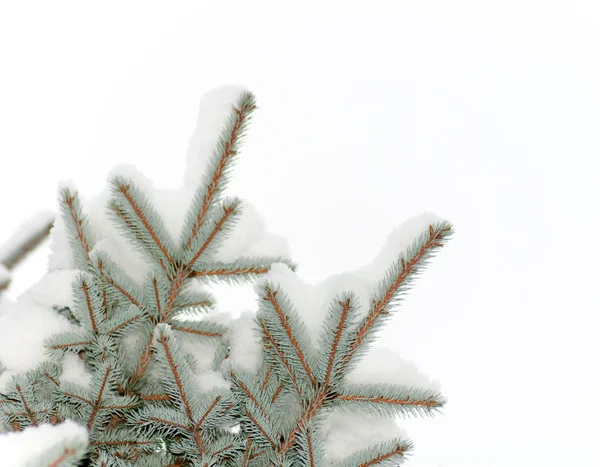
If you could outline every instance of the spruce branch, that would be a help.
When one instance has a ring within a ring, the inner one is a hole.
[[[177,321],[177,325],[173,319],[171,326],[171,329],[179,332],[184,333],[207,337],[223,337],[227,330],[224,326],[207,321]]]
[[[223,234],[232,229],[232,226],[239,214],[239,210],[241,202],[237,198],[224,203],[217,208],[211,223],[206,223],[206,227],[202,225],[198,233],[194,238],[198,240],[191,243],[190,252],[186,259],[187,268],[194,268],[198,260],[206,253],[211,250],[216,250],[219,246],[219,239],[223,239]]]
[[[314,344],[300,312],[285,291],[285,281],[279,284],[266,280],[258,287],[259,309],[254,323],[258,347],[245,354],[234,338],[243,336],[235,322],[229,327],[203,318],[214,305],[214,298],[200,288],[218,281],[233,284],[247,283],[268,273],[273,263],[284,262],[294,271],[296,266],[286,258],[266,255],[225,260],[224,242],[235,226],[242,208],[239,198],[223,198],[224,189],[255,105],[253,95],[245,92],[232,108],[204,177],[204,185],[195,190],[178,243],[174,240],[148,195],[129,177],[115,176],[107,209],[123,236],[151,259],[143,277],[132,277],[103,251],[97,251],[90,223],[82,211],[77,194],[66,188],[61,193],[62,216],[80,274],[73,286],[74,305],[56,310],[70,319],[73,329],[48,339],[47,348],[56,361],[67,352],[76,352],[91,373],[92,384],[84,387],[60,378],[55,366],[40,369],[30,378],[18,379],[8,394],[0,394],[0,426],[15,430],[70,418],[86,427],[90,436],[89,466],[270,467],[358,467],[399,465],[412,445],[399,439],[377,444],[334,463],[327,452],[325,423],[333,410],[370,415],[432,415],[446,403],[436,391],[390,384],[351,384],[351,372],[416,276],[453,232],[449,223],[432,224],[394,264],[378,284],[365,315],[359,314],[359,303],[353,291],[338,294],[325,312],[321,333]],[[199,342],[210,354],[186,353],[187,346]]]
[[[223,446],[218,447],[217,440],[211,439],[210,432],[217,424],[227,420],[227,409],[231,401],[227,392],[214,390],[201,400],[194,389],[192,372],[184,358],[173,333],[169,326],[165,324],[158,324],[155,329],[153,342],[154,354],[162,366],[163,376],[161,381],[166,393],[170,396],[175,408],[171,409],[163,407],[146,407],[139,414],[134,414],[130,421],[131,425],[153,433],[172,436],[182,436],[194,444],[194,448],[204,457],[222,456]],[[180,448],[184,450],[190,449],[189,445],[182,444]]]
[[[430,225],[427,233],[422,234],[399,260],[393,265],[379,285],[379,289],[372,301],[372,305],[367,315],[362,321],[354,334],[352,343],[343,361],[344,366],[348,365],[363,343],[367,343],[373,339],[373,334],[383,323],[384,318],[388,316],[390,306],[402,299],[403,294],[407,291],[415,277],[421,272],[438,249],[446,243],[452,234],[452,226],[446,222],[442,222],[436,225]]]
[[[0,249],[0,264],[4,265],[8,270],[12,270],[20,263],[46,239],[54,223],[54,215],[51,213],[43,212],[38,214],[35,218],[28,221],[19,226],[15,231],[12,238],[7,241]]]
[[[174,265],[174,248],[173,243],[160,216],[148,201],[142,191],[137,188],[132,180],[117,175],[112,182],[113,198],[109,205],[109,211],[115,214],[120,226],[124,232],[140,250],[151,255],[163,269]]]
[[[340,462],[335,462],[334,467],[370,467],[374,466],[385,467],[396,467],[402,464],[406,461],[407,456],[413,448],[412,444],[409,441],[398,439],[387,441],[359,451]]]
[[[88,270],[91,261],[90,256],[90,252],[93,247],[95,242],[91,230],[88,218],[83,212],[78,193],[68,188],[64,188],[60,191],[59,200],[59,205],[62,212],[62,217],[69,240],[76,266],[81,270]]]
[[[297,441],[298,447],[298,459],[301,465],[308,467],[315,467],[324,465],[324,438],[317,428],[315,434],[315,428],[307,427],[300,430]]]
[[[14,234],[4,244],[0,246],[0,293],[8,288],[10,284],[10,272],[15,269],[18,265],[47,238],[54,223],[54,214],[46,212],[42,212],[32,219],[19,225]]]
[[[49,363],[45,363],[23,375],[15,375],[8,384],[4,393],[0,393],[0,425],[12,425],[20,430],[29,426],[36,426],[47,423],[56,423],[57,419],[55,409],[52,403],[52,397],[59,371],[56,365]]]
[[[292,383],[300,396],[302,394],[302,390],[295,372],[292,365],[280,347],[277,341],[267,326],[264,319],[258,318],[258,323],[262,331],[264,338],[264,343],[265,359],[270,363],[273,368],[280,368],[280,364],[283,368],[283,370],[280,374],[284,380],[288,378]]]
[[[313,386],[316,382],[310,363],[312,359],[309,349],[301,343],[307,341],[307,332],[301,322],[298,318],[289,301],[283,292],[278,298],[278,291],[273,289],[272,285],[268,283],[263,286],[263,298],[262,296],[263,309],[261,315],[265,326],[270,329],[270,334],[275,334],[278,341],[280,343],[279,348],[285,355],[287,361],[291,363],[290,368],[296,372],[296,376],[299,381],[307,380],[308,385]],[[300,366],[304,371],[294,370]]]
[[[93,261],[96,267],[92,270],[101,280],[103,307],[108,307],[118,305],[127,305],[132,304],[141,309],[145,308],[142,302],[143,293],[131,278],[130,278],[102,251],[95,253]]]
[[[239,99],[238,103],[232,110],[219,139],[216,150],[213,155],[208,172],[205,176],[205,184],[197,190],[192,202],[193,208],[188,217],[187,225],[183,232],[182,240],[186,247],[187,251],[191,251],[200,230],[204,224],[209,210],[215,203],[226,182],[226,175],[231,166],[231,164],[241,145],[241,141],[250,120],[250,116],[256,108],[254,96],[246,91]]]
[[[189,276],[201,280],[214,281],[218,282],[223,281],[232,284],[242,284],[247,283],[269,272],[272,264],[277,263],[284,263],[294,271],[296,270],[297,266],[286,258],[280,257],[254,257],[239,259],[232,263],[217,262],[209,264],[196,266]]]
[[[242,429],[253,437],[258,445],[265,445],[275,449],[276,445],[276,441],[281,437],[280,430],[277,426],[277,420],[272,418],[269,414],[268,408],[272,403],[265,392],[261,390],[259,385],[253,384],[252,378],[245,378],[243,374],[230,371],[229,376],[234,385],[234,391],[238,396],[238,401],[242,403],[243,409],[246,413],[250,422],[242,421]]]
[[[116,395],[118,384],[122,377],[117,370],[115,361],[110,361],[98,365],[92,375],[92,383],[89,389],[85,388],[73,383],[67,382],[61,383],[59,401],[64,411],[87,427],[89,432],[104,431],[111,421],[112,415],[125,413],[138,406],[138,399],[132,396],[120,396]],[[80,409],[72,414],[67,410],[67,406],[74,404]]]
[[[0,438],[0,449],[3,459],[3,465],[25,467],[77,467],[84,458],[88,449],[88,434],[84,428],[71,421],[67,421],[56,425],[43,424],[37,427],[29,427],[17,433],[3,434]],[[26,448],[16,451],[15,446]]]
[[[318,373],[320,381],[324,382],[325,386],[330,386],[333,382],[338,380],[343,371],[343,360],[348,351],[351,338],[351,330],[355,323],[355,307],[356,297],[352,293],[345,294],[335,299],[329,309],[320,335],[319,344],[319,348],[325,351],[319,354]]]
[[[445,402],[437,391],[416,388],[404,386],[373,384],[344,384],[336,398],[336,407],[353,412],[363,412],[367,414],[377,413],[388,416],[402,415],[406,416],[415,415],[432,415],[444,406]]]
[[[451,233],[451,227],[445,222],[438,225],[429,227],[428,232],[415,242],[406,255],[408,261],[401,257],[397,263],[380,283],[371,308],[363,320],[356,322],[353,303],[355,299],[354,294],[344,294],[335,300],[328,312],[320,339],[319,348],[324,351],[317,359],[307,356],[307,350],[302,348],[300,342],[308,342],[285,294],[268,282],[262,285],[262,304],[257,321],[262,331],[266,363],[271,366],[267,370],[263,385],[267,385],[273,371],[279,368],[284,382],[286,376],[292,375],[303,401],[301,413],[294,426],[274,449],[282,460],[295,450],[310,465],[314,460],[309,442],[309,430],[313,429],[320,413],[332,406],[356,410],[370,414],[430,414],[443,406],[443,401],[436,392],[388,385],[350,385],[344,382],[350,363],[355,363],[357,348],[369,340],[368,335],[381,326],[391,304],[399,300],[400,293],[405,290],[412,277],[421,270],[436,249],[442,246]],[[393,445],[387,453],[379,452],[363,462],[364,465],[384,465],[389,460],[397,461],[406,448]]]

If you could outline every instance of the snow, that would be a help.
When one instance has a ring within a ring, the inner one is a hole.
[[[93,233],[95,242],[92,242],[90,253],[92,255],[97,251],[104,251],[137,283],[141,285],[146,272],[151,268],[150,258],[133,248],[118,230],[113,220],[109,218],[108,211],[106,206],[109,199],[110,191],[107,186],[98,195],[90,199],[86,199],[82,193],[78,192],[82,208],[83,212],[88,218],[90,229]],[[75,269],[75,264],[62,216],[58,216],[51,234],[50,254],[48,261],[50,271]],[[74,193],[78,191],[72,182],[63,181],[60,186],[69,187]]]
[[[11,381],[13,377],[18,375],[18,373],[14,371],[10,370],[6,370],[2,372],[0,372],[0,392],[6,392],[7,388],[7,386]]]
[[[8,308],[0,318],[0,362],[10,370],[21,372],[25,372],[36,367],[40,362],[49,360],[43,342],[55,334],[77,329],[64,317],[60,315],[50,307],[42,305],[28,293],[24,293],[12,304]]]
[[[194,192],[202,183],[221,131],[232,109],[245,89],[238,86],[225,86],[207,93],[201,100],[196,128],[190,140],[186,156],[186,166],[183,186],[177,189],[159,189],[134,166],[123,164],[110,171],[107,177],[109,182],[117,176],[121,176],[131,180],[142,191],[161,219],[175,247],[180,241],[180,235]],[[79,193],[84,211],[88,216],[96,239],[95,248],[106,252],[136,282],[140,281],[152,265],[146,256],[134,250],[121,234],[110,217],[106,206],[110,196],[110,190],[107,186],[101,193],[91,200],[85,200],[81,193]],[[264,221],[249,204],[245,203],[246,213],[241,220],[243,224],[234,239],[228,242],[228,246],[223,251],[222,258],[236,256],[246,252],[246,256],[264,254],[279,255],[288,253],[287,245],[283,239],[265,232]],[[64,230],[62,220],[52,232],[51,256],[49,261],[50,269],[69,269],[73,267],[73,262]],[[77,191],[71,182],[63,182],[61,185]],[[257,227],[253,230],[246,229],[250,223]],[[268,248],[272,244],[276,248]]]
[[[264,219],[255,207],[245,200],[241,200],[241,214],[236,220],[235,227],[233,230],[223,242],[213,259],[216,261],[229,262],[233,262],[243,257],[275,256],[290,257],[291,253],[286,239],[275,234],[266,232],[266,224]]]
[[[230,382],[224,379],[222,373],[211,370],[207,370],[196,374],[194,376],[196,380],[196,387],[201,393],[205,393],[217,389],[223,389],[227,390],[230,389]]]
[[[376,417],[369,417],[358,414],[350,414],[334,410],[328,414],[323,423],[323,431],[325,439],[325,453],[328,463],[336,462],[358,451],[369,447],[375,444],[388,441],[395,438],[407,438],[406,432],[398,426],[393,419]]]
[[[15,373],[29,370],[45,359],[44,340],[57,332],[63,332],[74,328],[67,320],[52,310],[53,305],[72,306],[73,300],[71,286],[76,274],[63,223],[60,218],[52,231],[52,252],[49,259],[50,273],[13,304],[5,315],[0,317],[0,361],[8,367],[0,377],[0,384]],[[353,292],[357,299],[355,307],[358,314],[364,316],[378,283],[403,252],[432,224],[442,220],[431,213],[426,212],[410,219],[392,231],[385,245],[371,263],[358,270],[333,276],[317,284],[306,284],[284,263],[275,264],[256,286],[259,293],[265,282],[275,283],[288,297],[308,330],[312,344],[316,346],[325,316],[332,301],[343,292]],[[207,94],[201,101],[199,118],[186,155],[187,167],[183,186],[175,190],[159,189],[133,166],[122,165],[109,172],[108,179],[121,176],[131,179],[144,194],[161,219],[174,245],[178,243],[193,193],[204,178],[207,166],[225,121],[243,89],[239,87],[224,87]],[[111,191],[107,188],[91,200],[85,200],[80,193],[83,210],[87,213],[95,240],[91,253],[102,250],[117,263],[130,278],[140,285],[153,264],[147,256],[132,248],[116,226],[106,207]],[[333,411],[324,423],[328,461],[333,462],[375,443],[405,435],[393,420]],[[267,231],[265,221],[250,203],[242,200],[242,213],[235,228],[215,255],[215,261],[232,262],[242,257],[277,256],[290,257],[290,250],[286,240]],[[350,382],[403,384],[423,388],[439,389],[439,382],[431,381],[412,364],[388,349],[372,348],[347,377]],[[223,371],[233,366],[255,373],[262,363],[262,349],[254,331],[253,313],[247,311],[233,321],[231,313],[210,313],[200,318],[227,325],[229,329],[230,345],[229,358],[220,366]],[[194,378],[200,391],[205,392],[218,388],[228,388],[229,384],[219,372],[214,371],[215,345],[178,333],[180,347],[195,358]],[[92,377],[76,355],[65,355],[60,380],[89,386]]]
[[[77,355],[70,353],[64,355],[62,362],[62,372],[59,378],[60,382],[69,382],[77,384],[85,388],[89,388],[92,380],[92,375],[86,367],[82,359]]]
[[[45,424],[35,427],[29,427],[20,432],[12,432],[4,434],[0,434],[0,451],[2,454],[2,465],[5,467],[22,467],[36,465],[31,463],[39,459],[37,458],[61,443],[68,442],[71,447],[81,448],[88,444],[88,432],[86,428],[70,420],[68,420],[63,423],[56,425]]]
[[[155,187],[153,181],[148,178],[134,166],[127,164],[120,164],[108,173],[107,178],[107,184],[111,182],[115,177],[123,177],[129,180],[132,180],[134,184],[144,195],[149,204],[153,206],[175,245],[179,242],[181,232],[193,193],[190,187],[182,187],[174,189],[165,189]],[[106,205],[108,199],[109,191],[105,189],[104,196],[105,200],[102,204]]]
[[[198,116],[195,129],[190,139],[186,155],[186,166],[184,180],[184,185],[196,189],[203,180],[209,162],[215,149],[225,122],[231,113],[233,105],[237,104],[241,95],[247,89],[241,86],[223,86],[214,89],[204,94],[199,103]]]
[[[58,215],[50,232],[50,253],[48,257],[48,267],[49,271],[52,271],[64,269],[75,269],[75,264],[73,254],[71,250],[68,238],[66,234],[64,222],[61,215]]]
[[[256,285],[257,293],[262,294],[263,287],[266,282],[272,283],[287,295],[308,330],[312,343],[316,346],[328,308],[335,298],[343,292],[353,292],[357,300],[355,305],[356,317],[365,316],[368,311],[371,297],[377,289],[378,282],[384,277],[387,271],[419,236],[427,232],[429,225],[443,220],[431,212],[425,212],[420,215],[410,218],[391,232],[384,246],[371,262],[358,270],[332,276],[317,284],[306,284],[286,265],[282,263],[274,264],[269,272],[258,281]]]
[[[106,206],[111,193],[106,189],[92,200],[81,199],[84,210],[88,216],[91,228],[94,232],[96,241],[90,252],[103,251],[138,285],[142,285],[144,277],[155,266],[149,256],[132,247],[129,241],[117,227],[113,218],[108,213]],[[242,201],[242,212],[235,227],[214,256],[213,261],[231,262],[244,257],[249,258],[259,256],[290,257],[290,250],[287,242],[283,237],[267,232],[264,219],[252,205],[246,201]],[[130,166],[120,166],[112,171],[111,176],[121,175],[133,180],[136,185],[142,190],[162,221],[173,245],[178,247],[182,230],[192,197],[192,192],[185,187],[177,190],[157,189],[135,169]],[[62,219],[56,223],[51,233],[51,253],[49,259],[50,271],[61,269],[73,269],[74,265],[73,259]]]
[[[420,372],[414,363],[404,360],[395,352],[384,347],[373,346],[368,351],[347,376],[348,383],[363,384],[378,383],[404,385],[422,389],[429,389],[437,391],[441,391],[441,383],[435,380],[430,380],[427,376]]]
[[[25,293],[38,304],[47,307],[59,306],[73,308],[74,304],[73,288],[73,284],[77,278],[79,271],[72,269],[64,269],[49,272],[37,283],[32,286]]]
[[[184,333],[177,333],[177,339],[182,351],[190,355],[194,358],[196,365],[192,370],[197,374],[202,372],[211,370],[217,355],[216,346],[209,342],[207,338],[200,341],[196,336],[189,336]]]
[[[241,316],[231,322],[229,328],[229,338],[230,346],[229,357],[222,363],[221,370],[225,372],[232,367],[236,367],[248,372],[255,373],[260,369],[263,361],[263,351],[262,346],[256,332],[256,326],[254,322],[254,318],[255,314],[249,311],[244,311]]]

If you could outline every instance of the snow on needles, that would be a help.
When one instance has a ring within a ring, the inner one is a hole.
[[[35,294],[25,292],[14,303],[10,304],[0,317],[0,362],[9,370],[22,373],[35,368],[40,363],[49,359],[43,342],[55,334],[71,331],[76,329],[66,318],[60,315],[49,306],[39,303],[36,299]]]
[[[199,105],[199,111],[195,129],[189,141],[188,149],[186,153],[186,167],[184,181],[184,185],[196,188],[203,179],[207,167],[213,153],[216,149],[218,141],[225,123],[232,110],[232,105],[236,104],[241,96],[247,89],[241,86],[223,86],[212,90],[202,96]]]
[[[399,354],[389,349],[377,346],[373,346],[363,357],[352,371],[347,375],[347,381],[354,384],[364,384],[377,383],[402,385],[416,388],[440,391],[442,385],[436,380],[430,380],[425,374],[421,373],[416,365],[409,361],[402,359]]]
[[[0,453],[2,453],[2,467],[28,467],[38,464],[33,464],[34,461],[38,461],[40,457],[57,446],[67,442],[73,447],[83,447],[87,445],[88,441],[88,432],[86,428],[72,421],[68,420],[60,424],[56,425],[46,424],[34,427],[28,427],[22,431],[0,434]]]
[[[264,257],[291,257],[291,252],[287,240],[283,237],[267,231],[264,219],[255,207],[242,198],[240,206],[241,214],[237,220],[233,230],[223,242],[213,258],[214,261],[229,262],[233,262],[241,258]]]
[[[245,311],[241,316],[231,322],[229,326],[230,347],[229,354],[229,358],[225,360],[221,366],[221,371],[226,372],[229,368],[236,367],[251,373],[255,373],[259,370],[263,360],[263,348],[257,333],[254,318],[255,314],[249,311]]]
[[[344,292],[352,292],[356,297],[358,314],[362,317],[367,314],[372,296],[378,289],[378,285],[392,265],[398,261],[402,253],[406,252],[416,239],[428,231],[429,225],[441,222],[440,218],[432,213],[426,212],[408,220],[391,232],[385,245],[371,263],[357,270],[329,277],[322,282],[315,285],[303,283],[297,274],[284,264],[274,264],[271,269],[257,284],[257,292],[260,293],[266,282],[278,284],[282,292],[286,294],[307,327],[314,344],[317,342],[327,310],[334,299]]]
[[[26,240],[33,238],[46,229],[53,221],[55,216],[54,212],[47,210],[39,212],[33,217],[22,223],[14,230],[14,234],[6,241],[0,245],[0,264],[5,263],[7,258],[14,254],[16,250],[20,249]]]
[[[179,245],[181,232],[195,192],[213,176],[209,171],[210,162],[228,118],[245,89],[239,86],[226,86],[214,90],[204,95],[200,102],[198,119],[187,149],[184,185],[176,189],[159,189],[135,167],[128,165],[119,165],[108,174],[109,183],[117,175],[130,180],[143,192],[149,203],[154,207],[174,245]],[[110,217],[107,206],[110,195],[110,186],[93,199],[87,200],[80,194],[83,211],[88,217],[95,240],[95,249],[105,251],[135,282],[143,279],[152,264],[145,255],[133,249]],[[233,230],[212,260],[226,262],[258,256],[289,256],[289,248],[286,240],[279,236],[266,232],[264,220],[250,203],[242,201],[241,214]],[[63,222],[59,218],[51,234],[51,253],[49,261],[50,270],[74,268],[74,264]],[[71,182],[63,182],[61,185],[77,191]]]
[[[60,382],[68,382],[80,385],[85,388],[89,388],[92,380],[92,374],[86,367],[84,362],[79,356],[72,353],[64,355],[62,359],[62,371],[59,378]]]
[[[380,282],[388,271],[420,236],[428,232],[429,225],[438,223],[443,220],[431,212],[426,212],[409,219],[391,232],[386,243],[371,263],[355,271],[332,276],[315,285],[305,283],[285,264],[274,264],[269,272],[256,285],[256,292],[262,295],[264,284],[269,283],[274,285],[289,298],[295,310],[306,327],[314,348],[318,345],[319,337],[327,311],[332,302],[344,292],[351,292],[355,295],[357,316],[361,318],[367,314],[373,295],[378,291]],[[413,364],[403,361],[390,351],[371,349],[372,354],[354,369],[349,378],[354,382],[377,382],[413,385],[420,388],[439,389],[439,383],[429,381],[427,377],[419,373]],[[392,362],[396,367],[397,372],[390,372],[389,366]]]
[[[338,462],[362,449],[397,438],[407,438],[406,430],[401,429],[393,419],[374,416],[370,417],[360,414],[342,412],[338,410],[332,410],[324,420],[322,427],[325,438],[324,446],[327,460],[331,463]]]

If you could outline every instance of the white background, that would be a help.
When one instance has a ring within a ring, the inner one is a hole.
[[[0,2],[0,241],[9,236],[16,224],[43,208],[54,208],[58,181],[72,179],[87,197],[104,187],[107,172],[119,163],[133,163],[161,187],[176,187],[182,180],[186,146],[195,124],[198,100],[203,93],[222,84],[245,84],[256,94],[259,106],[230,190],[252,202],[264,216],[269,230],[287,237],[302,278],[312,281],[361,266],[373,258],[394,225],[427,209],[455,223],[456,236],[431,264],[395,316],[381,340],[441,383],[448,403],[443,416],[404,422],[416,446],[410,467],[584,467],[600,465],[598,446],[600,412],[598,270],[600,255],[599,193],[600,5],[595,1],[377,1],[227,2],[63,2]],[[17,274],[10,293],[15,297],[44,273],[47,252],[41,250]],[[240,291],[239,302],[248,301],[248,291]]]

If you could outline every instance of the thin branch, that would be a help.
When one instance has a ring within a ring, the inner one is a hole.
[[[23,406],[25,409],[27,416],[30,420],[33,426],[37,426],[38,424],[36,419],[27,402],[19,385],[17,385],[16,388],[18,392],[22,402]]]
[[[345,302],[339,301],[339,305],[342,307],[342,311],[338,325],[336,329],[334,339],[330,353],[329,357],[328,366],[326,371],[325,380],[325,385],[329,387],[330,379],[337,351],[345,325],[347,320],[348,314],[351,308],[349,297]]]
[[[252,422],[257,428],[269,443],[274,450],[276,448],[276,444],[274,440],[270,437],[266,431],[254,416],[246,409],[246,415]]]
[[[366,318],[357,331],[349,350],[344,359],[344,364],[347,365],[356,351],[378,319],[379,317],[388,313],[385,309],[395,296],[402,285],[415,270],[421,261],[435,248],[443,246],[443,240],[452,229],[450,226],[442,228],[436,232],[430,224],[429,229],[429,238],[409,261],[401,260],[402,269],[393,283],[389,286],[384,295],[379,301],[374,301],[372,306]]]
[[[312,437],[310,429],[307,428],[306,432],[308,449],[310,467],[315,467],[315,462],[313,448]]]
[[[383,461],[390,458],[395,456],[399,456],[404,457],[404,453],[410,449],[410,446],[402,445],[398,444],[391,450],[386,453],[380,454],[374,458],[366,462],[360,464],[358,467],[368,467],[380,464]]]
[[[264,321],[260,318],[259,323],[265,335],[265,338],[272,347],[277,354],[281,362],[287,370],[298,392],[298,394],[302,394],[300,387],[291,365],[287,360],[277,344],[275,339],[268,329]]]
[[[88,284],[82,280],[81,287],[84,293],[86,304],[90,318],[91,323],[94,334],[98,334],[98,331],[94,314],[94,310],[89,293],[89,288]]]
[[[237,207],[239,203],[231,203],[230,205],[224,206],[223,210],[223,214],[219,220],[215,222],[212,230],[205,241],[192,258],[188,263],[188,267],[192,268],[194,264],[206,250],[219,231],[220,231],[227,220],[230,216],[234,214]]]
[[[108,330],[106,334],[110,335],[116,332],[140,318],[141,315],[138,314],[121,323],[117,325],[112,329]]]
[[[98,396],[93,407],[92,413],[88,422],[87,427],[90,431],[92,427],[101,405],[102,397],[108,381],[112,368],[107,366],[103,380],[99,389]]]
[[[68,448],[64,447],[62,454],[48,465],[48,467],[59,467],[66,461],[71,457],[75,456],[77,453],[75,449]]]
[[[170,348],[168,344],[168,337],[163,335],[157,339],[157,342],[161,344],[164,350],[176,384],[182,401],[184,405],[186,414],[189,420],[193,423],[193,414],[188,400],[187,395],[183,388],[183,384],[180,377],[179,372],[176,365],[171,352]]]
[[[267,413],[263,408],[254,395],[246,385],[237,377],[233,371],[231,371],[230,374],[235,384],[243,391],[253,404],[260,412],[265,418],[273,427],[273,423]]]
[[[284,454],[293,447],[297,436],[303,428],[307,430],[312,419],[325,402],[327,393],[324,387],[320,387],[315,396],[310,402],[304,411],[300,419],[297,423],[295,428],[281,444],[279,450],[279,454]]]
[[[158,422],[158,423],[177,428],[181,429],[185,431],[191,432],[194,430],[189,426],[181,425],[181,424],[174,422],[170,420],[160,418],[152,416],[149,416],[148,419],[150,421]]]
[[[0,250],[0,264],[4,265],[8,270],[12,270],[21,262],[47,238],[54,223],[54,216],[48,216],[40,222],[38,214],[35,223],[33,220],[23,224],[18,228],[13,236]]]
[[[220,332],[212,332],[194,329],[192,328],[188,328],[181,326],[171,325],[171,329],[182,332],[210,337],[222,337],[224,333]]]
[[[237,152],[234,148],[244,124],[250,114],[256,107],[252,101],[252,96],[248,95],[244,101],[240,104],[240,109],[234,108],[236,115],[235,121],[228,138],[224,145],[218,164],[205,194],[190,236],[187,241],[187,248],[189,250],[203,225],[207,214],[213,203],[213,199],[223,178],[227,165],[230,160]]]
[[[68,190],[64,192],[64,201],[67,206],[73,223],[76,229],[77,238],[83,249],[86,256],[89,262],[90,245],[83,231],[82,225],[84,220],[80,218],[75,205],[75,197]]]
[[[270,288],[266,288],[267,295],[264,299],[271,302],[282,325],[285,330],[287,335],[290,340],[295,351],[306,373],[312,384],[315,384],[316,380],[308,364],[308,362],[296,338],[293,333],[288,321],[287,317],[284,313],[276,297],[277,292],[273,292]]]
[[[442,407],[442,403],[432,398],[428,398],[423,400],[416,400],[408,397],[400,398],[381,397],[373,396],[372,397],[368,396],[345,394],[341,394],[337,396],[339,400],[356,402],[377,403],[395,405],[412,406],[430,408],[435,408]]]
[[[103,261],[99,258],[97,262],[98,267],[99,271],[102,276],[108,283],[114,287],[133,304],[142,309],[144,308],[143,305],[138,302],[133,296],[114,281],[111,277],[104,273],[103,265]]]
[[[70,347],[80,346],[89,345],[93,342],[91,341],[81,341],[79,342],[75,342],[64,344],[58,344],[50,346],[51,349],[56,350],[66,349]]]
[[[265,266],[263,267],[231,268],[223,267],[217,269],[203,270],[202,271],[194,270],[190,275],[190,277],[200,277],[223,276],[254,275],[265,274],[270,271],[270,266]]]
[[[212,412],[219,402],[221,400],[222,396],[217,396],[211,404],[210,406],[204,414],[197,423],[195,427],[195,430],[199,430],[202,426],[209,415]]]
[[[173,259],[169,253],[167,249],[160,240],[159,236],[151,225],[148,219],[145,215],[140,207],[135,201],[131,195],[130,191],[130,186],[118,183],[118,190],[123,194],[134,211],[150,235],[153,240],[167,260],[171,264],[173,264]]]

